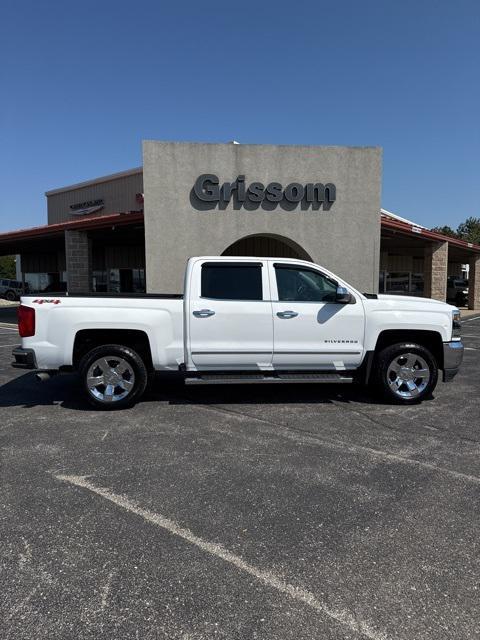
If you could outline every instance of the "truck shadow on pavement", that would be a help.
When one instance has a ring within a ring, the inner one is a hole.
[[[270,385],[223,385],[203,387],[186,387],[181,380],[166,379],[159,374],[141,401],[135,406],[153,402],[166,402],[173,405],[193,404],[222,405],[234,404],[247,405],[266,404],[275,405],[353,403],[376,405],[388,404],[370,390],[359,385],[312,384]],[[34,408],[40,406],[59,405],[65,409],[81,411],[90,411],[94,410],[84,397],[78,376],[74,374],[58,375],[43,383],[36,380],[32,372],[27,372],[0,386],[0,407],[11,407]]]

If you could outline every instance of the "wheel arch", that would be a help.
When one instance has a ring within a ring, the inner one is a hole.
[[[418,344],[428,349],[435,358],[439,369],[443,369],[443,341],[440,333],[432,330],[384,330],[378,336],[375,348],[375,353],[377,353],[386,347],[397,343],[410,342]]]
[[[411,342],[423,346],[431,352],[437,363],[439,369],[443,369],[444,365],[443,357],[443,341],[440,332],[429,330],[401,330],[383,330],[378,335],[374,350],[367,352],[365,360],[366,364],[365,369],[365,382],[368,383],[371,377],[373,363],[376,355],[385,348],[394,344],[399,343]]]
[[[97,347],[108,344],[116,344],[131,348],[138,353],[144,362],[147,370],[152,371],[153,367],[151,347],[148,335],[144,331],[131,329],[81,329],[75,334],[73,346],[72,364],[74,369],[78,369],[81,360],[86,353]]]

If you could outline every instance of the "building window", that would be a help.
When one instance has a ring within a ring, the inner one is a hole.
[[[116,293],[145,293],[145,269],[110,269],[108,272],[109,276],[108,283],[108,291]]]
[[[425,295],[424,294],[424,273],[411,273],[411,284],[410,291],[414,294],[421,296]]]
[[[409,286],[410,274],[407,272],[388,272],[386,280],[386,291],[394,293],[401,293],[401,294],[409,292]]]
[[[94,270],[92,274],[92,288],[93,292],[108,292],[108,285],[107,272],[104,270]]]
[[[66,291],[66,281],[61,279],[63,277],[63,273],[55,272],[44,272],[40,273],[25,273],[24,277],[26,286],[29,292],[33,293],[52,292],[58,293]]]
[[[411,295],[424,296],[424,273],[402,272],[396,272],[380,271],[379,278],[379,292],[403,295]]]
[[[145,269],[132,269],[132,274],[133,292],[140,293],[144,293],[146,290]]]
[[[146,288],[145,273],[145,269],[111,269],[107,270],[94,270],[92,274],[92,291],[97,292],[126,293],[145,293]]]

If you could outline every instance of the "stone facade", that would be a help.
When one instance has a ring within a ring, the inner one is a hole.
[[[469,288],[468,309],[480,309],[480,256],[476,255],[471,257],[469,261]]]
[[[431,245],[425,251],[425,260],[424,264],[425,274],[425,285],[424,296],[432,298],[441,301],[446,301],[447,269],[448,271],[448,242],[439,242]]]
[[[274,239],[298,247],[314,261],[335,273],[362,291],[378,291],[380,234],[381,149],[370,147],[327,147],[237,144],[198,144],[145,141],[143,146],[147,292],[182,292],[186,260],[191,256],[220,255],[235,243],[251,238]],[[198,179],[207,176],[217,181],[211,191],[221,192],[223,198],[199,197]],[[317,206],[312,197],[312,187],[322,189],[322,206]],[[251,197],[245,198],[245,191],[252,191]]]
[[[69,293],[85,293],[91,291],[91,267],[92,263],[91,248],[91,243],[85,231],[65,230],[65,248],[67,279],[67,284]]]

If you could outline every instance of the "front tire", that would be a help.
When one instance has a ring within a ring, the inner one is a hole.
[[[438,380],[438,365],[434,357],[429,350],[419,344],[411,343],[399,343],[387,347],[380,352],[376,359],[376,382],[384,397],[391,402],[398,404],[415,404],[432,395]]]
[[[10,290],[5,293],[5,299],[12,302],[17,300],[17,296],[15,292]]]
[[[148,372],[144,362],[138,353],[129,347],[112,344],[94,348],[82,358],[79,368],[83,386],[88,400],[95,408],[102,410],[113,410],[125,408],[134,404],[143,394],[148,382]]]

